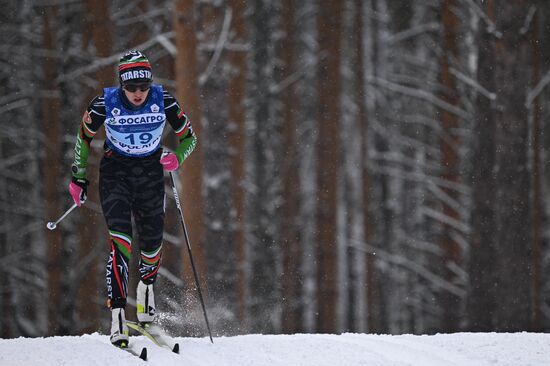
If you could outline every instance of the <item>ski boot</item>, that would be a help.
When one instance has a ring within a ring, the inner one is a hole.
[[[155,319],[155,314],[156,310],[154,297],[153,284],[147,285],[140,280],[137,287],[136,299],[137,317],[139,323],[144,324],[152,323]]]
[[[126,323],[125,312],[124,308],[114,308],[110,311],[112,312],[112,316],[111,331],[110,340],[112,344],[118,347],[124,348],[128,346],[129,340],[129,331]]]

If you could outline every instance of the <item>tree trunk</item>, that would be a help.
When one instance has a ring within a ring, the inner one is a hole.
[[[45,138],[48,143],[44,156],[44,198],[48,217],[59,217],[63,210],[60,205],[58,191],[60,172],[61,150],[60,152],[61,142],[60,120],[59,115],[61,110],[59,85],[55,81],[57,74],[57,63],[55,59],[47,57],[43,61],[44,83],[43,90],[54,98],[42,98],[43,124],[48,127],[45,131]],[[57,335],[60,329],[59,322],[61,315],[59,309],[62,296],[61,289],[61,280],[63,259],[61,255],[63,244],[60,230],[47,230],[48,262],[48,321],[48,334]],[[57,6],[44,9],[43,18],[44,31],[43,36],[43,46],[45,50],[56,51],[56,32]]]
[[[293,82],[282,92],[284,108],[283,115],[283,139],[285,148],[282,159],[283,163],[282,173],[283,177],[283,193],[284,201],[282,211],[283,272],[282,279],[282,332],[287,333],[295,333],[301,331],[302,319],[302,307],[300,294],[302,279],[300,271],[302,253],[299,244],[298,215],[299,211],[298,170],[298,148],[296,132],[297,130],[295,113],[297,109],[295,88]],[[292,0],[283,0],[282,7],[282,25],[285,36],[281,46],[281,54],[283,65],[283,80],[290,78],[296,69],[295,50],[295,41],[296,37],[294,5]]]
[[[227,137],[230,130],[228,122],[227,83],[228,76],[223,66],[225,59],[220,59],[212,68],[210,63],[218,50],[201,52],[199,60],[208,65],[201,83],[201,95],[207,96],[202,100],[204,123],[202,131],[204,141],[208,142],[203,146],[204,158],[204,177],[205,185],[204,212],[206,223],[204,250],[208,276],[207,281],[211,302],[221,314],[216,317],[215,327],[219,329],[238,329],[237,275],[235,242],[232,237],[232,202],[230,198],[233,192],[230,168],[231,164],[230,150],[227,145]],[[214,4],[202,4],[200,10],[201,38],[205,44],[214,44],[223,32],[223,24],[231,15],[230,9]]]
[[[295,51],[297,60],[303,60],[307,63],[303,67],[303,77],[296,81],[295,89],[300,98],[296,100],[297,106],[296,120],[300,122],[296,124],[298,141],[300,141],[300,153],[295,157],[299,164],[299,183],[297,187],[299,194],[300,247],[302,251],[300,271],[304,281],[301,285],[301,301],[303,305],[303,331],[314,332],[316,328],[317,307],[316,296],[316,272],[317,266],[316,255],[317,251],[316,230],[316,211],[319,203],[316,198],[316,167],[317,117],[317,101],[318,97],[316,68],[319,58],[317,42],[311,41],[316,39],[316,18],[311,14],[316,14],[319,3],[315,0],[304,0],[295,4],[297,44]]]
[[[317,300],[318,304],[317,331],[322,332],[336,332],[336,300],[339,295],[336,279],[337,269],[336,228],[337,196],[337,188],[339,168],[339,130],[340,108],[340,68],[341,34],[343,7],[343,1],[332,1],[322,4],[319,9],[318,32],[321,57],[318,68],[319,108],[318,112],[319,132],[317,169],[318,173],[318,185],[317,198],[319,202],[317,217],[318,249]]]
[[[497,7],[496,25],[503,35],[496,40],[496,74],[498,111],[496,115],[496,128],[497,132],[496,147],[497,181],[499,185],[496,198],[497,218],[496,234],[498,246],[498,252],[494,259],[497,266],[495,330],[512,332],[530,329],[533,304],[530,290],[532,257],[532,227],[530,223],[530,174],[528,166],[528,113],[525,103],[531,77],[531,69],[532,61],[528,36],[524,30],[525,22],[529,8],[522,3],[512,2],[504,2]]]
[[[366,103],[365,59],[364,54],[365,49],[364,5],[362,0],[354,0],[354,13],[353,26],[355,33],[352,46],[354,50],[354,61],[352,65],[356,79],[354,87],[355,91],[354,98],[357,109],[357,118],[360,146],[360,154],[359,165],[362,188],[361,196],[362,200],[361,204],[363,217],[363,242],[369,242],[370,227],[370,220],[368,208],[370,203],[370,176],[367,168],[368,150],[368,113]],[[362,251],[355,251],[354,257],[356,277],[352,292],[355,304],[355,309],[352,320],[353,330],[361,332],[367,331],[370,325],[369,321],[370,305],[368,293],[370,286],[375,282],[371,282],[371,277],[374,277],[374,269],[370,254],[365,255]]]
[[[374,137],[369,140],[367,133],[369,132],[368,126],[363,126],[363,131],[362,135],[364,139],[363,155],[363,184],[364,216],[365,220],[364,227],[364,236],[367,243],[375,241],[377,232],[374,222],[376,219],[375,211],[376,203],[380,203],[383,198],[376,195],[373,190],[375,183],[373,177],[369,176],[367,171],[368,155],[368,149],[367,145],[369,141],[376,141]],[[380,282],[376,268],[377,260],[375,253],[369,253],[367,257],[366,268],[367,302],[367,317],[368,331],[375,333],[382,331],[382,311],[380,307],[383,297],[379,285]],[[370,37],[370,48],[368,54],[370,57],[366,61],[370,65],[371,73],[374,77],[378,76],[379,41],[378,6],[378,0],[370,0],[371,17],[367,17],[368,25],[368,33]],[[377,119],[377,106],[376,93],[369,93],[369,97],[367,100],[367,105],[370,111],[369,116],[373,116]]]
[[[489,331],[493,329],[496,304],[494,285],[496,279],[494,271],[494,260],[498,242],[494,231],[496,227],[496,195],[497,183],[495,173],[496,155],[496,143],[495,139],[496,129],[495,104],[488,96],[478,93],[475,103],[474,148],[472,154],[474,156],[472,172],[472,198],[473,206],[471,216],[469,275],[470,280],[467,306],[468,330],[475,331]],[[490,33],[486,25],[482,23],[480,27],[478,43],[478,81],[482,87],[491,92],[496,92],[496,83],[493,65],[495,64],[495,41],[494,34]],[[488,0],[484,5],[486,14],[494,21],[494,0]]]
[[[251,2],[250,33],[250,43],[256,45],[252,50],[249,64],[251,81],[249,91],[250,137],[249,152],[251,161],[250,183],[253,188],[249,196],[247,209],[250,220],[249,255],[250,265],[250,302],[251,332],[277,332],[280,328],[280,296],[281,228],[281,215],[279,202],[282,198],[281,189],[281,157],[283,148],[281,138],[281,105],[279,94],[272,90],[277,83],[277,71],[276,56],[280,14],[279,1],[256,0]]]
[[[233,155],[231,165],[233,177],[233,206],[235,211],[234,218],[235,225],[234,236],[237,260],[238,282],[237,286],[238,296],[238,318],[241,323],[245,322],[246,314],[246,276],[245,272],[246,252],[245,229],[245,190],[244,183],[245,177],[246,117],[245,104],[246,90],[247,52],[237,50],[230,53],[228,57],[234,73],[230,78],[227,97],[229,118],[231,125],[229,137]],[[229,5],[233,13],[232,31],[234,35],[233,42],[245,45],[247,35],[245,13],[246,9],[245,2],[241,0],[231,0]]]
[[[457,8],[456,0],[444,0],[441,6],[441,20],[443,28],[443,42],[439,68],[439,82],[442,86],[442,93],[438,97],[449,105],[455,107],[459,106],[460,100],[455,78],[451,72],[454,62],[458,57],[458,18],[456,14]],[[460,182],[460,158],[459,154],[460,142],[458,136],[459,120],[457,115],[445,109],[440,109],[438,112],[442,129],[440,140],[442,179],[452,186]],[[458,235],[452,226],[444,224],[441,236],[441,246],[443,250],[443,277],[450,283],[456,284],[457,280],[455,272],[450,269],[460,264],[461,256],[460,245],[454,238]],[[458,310],[461,299],[450,292],[443,292],[441,302],[443,313],[443,329],[447,332],[454,332],[458,330],[460,314]],[[444,217],[455,222],[460,222],[462,218],[457,210],[447,202],[442,202],[442,213]],[[458,204],[460,195],[452,188],[441,188],[449,201]]]
[[[100,317],[98,303],[107,305],[104,287],[105,283],[98,283],[98,258],[106,258],[107,254],[106,235],[98,235],[98,228],[94,225],[90,225],[90,222],[103,223],[102,216],[83,205],[84,210],[80,211],[83,224],[79,226],[81,259],[90,258],[86,263],[86,269],[80,268],[81,277],[81,284],[79,294],[79,313],[84,325],[82,332],[92,332],[98,329]],[[107,57],[111,55],[112,49],[112,25],[110,21],[109,2],[105,0],[94,1],[86,0],[86,16],[85,28],[86,34],[84,47],[87,48],[89,40],[94,43],[97,57]],[[88,190],[88,202],[99,203],[98,187],[98,169],[96,165],[91,164],[87,170],[87,177],[90,182],[90,186]],[[96,79],[100,87],[110,86],[115,78],[112,67],[108,66],[102,68],[96,72]],[[105,137],[103,128],[95,137],[100,140]],[[86,98],[84,109],[91,99]],[[94,94],[102,94],[101,90],[95,90]]]
[[[533,237],[531,293],[532,299],[532,331],[539,332],[543,330],[542,323],[542,272],[543,226],[543,210],[542,205],[544,201],[541,186],[542,172],[541,165],[541,149],[542,151],[541,138],[542,132],[541,123],[542,113],[541,98],[536,97],[529,109],[532,115],[532,165],[533,169],[532,182],[532,233]],[[533,63],[532,87],[536,86],[541,78],[541,61],[543,57],[541,50],[541,40],[539,34],[539,26],[541,15],[541,11],[536,11],[533,21],[532,27],[530,31]]]
[[[204,159],[201,144],[202,116],[199,95],[198,77],[199,73],[197,57],[197,49],[195,9],[193,0],[176,0],[174,18],[174,29],[176,33],[176,44],[177,52],[175,64],[176,88],[176,96],[182,108],[190,120],[198,139],[198,143],[194,151],[184,164],[183,168],[179,172],[182,183],[180,190],[180,197],[190,239],[193,250],[193,256],[199,272],[204,273],[205,264],[203,255],[204,231],[203,199],[202,194],[203,180],[202,176]],[[187,284],[192,285],[194,281],[190,265],[185,265],[185,279]],[[182,262],[189,264],[187,249],[183,244],[182,251]]]

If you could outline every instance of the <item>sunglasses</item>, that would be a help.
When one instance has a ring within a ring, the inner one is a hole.
[[[132,84],[124,85],[123,88],[129,92],[133,93],[137,91],[138,89],[142,92],[144,92],[150,89],[151,85],[151,83],[143,83],[141,84]]]

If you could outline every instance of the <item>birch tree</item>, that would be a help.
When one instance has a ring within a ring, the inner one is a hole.
[[[252,47],[249,58],[249,94],[247,108],[250,135],[247,135],[249,160],[248,173],[248,183],[251,187],[247,199],[248,222],[249,228],[247,240],[250,267],[248,312],[252,320],[250,330],[254,332],[277,332],[280,328],[280,288],[279,284],[281,243],[280,228],[280,203],[281,199],[280,158],[282,151],[280,132],[281,124],[281,106],[279,97],[273,88],[277,85],[276,54],[279,30],[280,8],[280,1],[255,0],[250,3],[250,14],[248,26],[250,43]]]
[[[297,100],[296,118],[301,122],[297,124],[296,138],[300,143],[299,155],[295,157],[298,161],[298,199],[299,203],[298,212],[298,219],[300,230],[299,246],[302,250],[302,254],[299,260],[301,264],[299,270],[303,279],[300,288],[300,296],[303,307],[303,318],[300,327],[308,332],[314,332],[316,327],[317,309],[317,297],[316,274],[318,266],[316,255],[317,244],[316,229],[316,213],[319,202],[316,197],[317,185],[316,159],[318,134],[317,123],[317,109],[318,92],[316,84],[316,69],[320,57],[319,52],[317,19],[318,3],[314,0],[305,0],[296,4],[296,59],[303,65],[299,70],[303,75],[296,83],[296,95],[302,96]]]
[[[302,329],[302,300],[300,296],[302,279],[301,269],[302,249],[299,244],[299,194],[298,185],[299,145],[297,141],[297,99],[296,88],[293,80],[296,76],[298,65],[296,58],[296,39],[298,35],[296,31],[296,24],[297,18],[295,14],[296,9],[293,1],[283,0],[281,5],[282,11],[282,30],[285,36],[281,42],[281,57],[283,64],[281,72],[282,81],[278,90],[282,95],[282,101],[285,105],[282,118],[284,124],[282,135],[285,147],[282,153],[283,196],[282,219],[282,234],[281,232],[283,254],[282,289],[282,331],[286,333],[294,333]]]
[[[246,146],[246,112],[245,108],[247,65],[247,52],[249,47],[245,47],[247,39],[246,13],[246,4],[240,0],[231,0],[229,5],[234,19],[231,23],[231,39],[236,48],[229,51],[228,59],[230,67],[227,93],[229,125],[229,138],[231,149],[231,168],[233,187],[232,199],[233,205],[234,236],[236,255],[236,267],[238,279],[238,295],[237,302],[239,310],[237,315],[239,320],[244,323],[246,319],[246,255],[245,200],[246,192],[245,188]]]
[[[363,21],[364,14],[362,2],[353,0],[345,2],[345,10],[343,18],[343,34],[348,34],[348,37],[343,37],[343,53],[349,56],[342,60],[342,115],[341,142],[343,159],[341,181],[338,200],[340,204],[338,224],[339,251],[338,272],[341,283],[338,287],[340,292],[338,308],[338,331],[366,331],[366,299],[366,257],[365,252],[358,244],[363,242],[364,225],[366,221],[363,217],[367,201],[363,197],[365,184],[364,180],[366,153],[366,125],[364,56]]]
[[[1,46],[5,51],[0,58],[3,66],[0,73],[2,98],[0,104],[0,108],[6,121],[0,134],[0,154],[2,161],[0,172],[0,195],[2,224],[0,228],[0,245],[1,257],[5,264],[3,273],[4,279],[0,288],[2,292],[0,308],[6,314],[0,322],[0,334],[7,337],[19,335],[38,335],[47,333],[47,313],[43,307],[35,306],[36,302],[45,298],[47,286],[47,268],[44,258],[47,252],[43,244],[44,228],[40,223],[46,207],[42,199],[43,187],[40,183],[41,179],[42,158],[39,146],[40,133],[35,130],[33,123],[39,111],[40,103],[33,104],[30,96],[38,94],[42,86],[38,81],[42,68],[32,66],[40,62],[39,55],[30,51],[41,45],[42,40],[39,36],[42,23],[42,17],[32,17],[34,13],[33,4],[29,1],[24,1],[6,5],[1,16],[2,35],[0,39]],[[29,304],[24,309],[19,303]],[[23,129],[28,133],[22,134]]]
[[[45,193],[46,203],[49,207],[47,213],[53,218],[62,211],[57,192],[60,181],[61,168],[59,163],[61,159],[60,126],[60,113],[61,103],[59,86],[55,83],[57,64],[56,60],[52,58],[46,58],[43,63],[44,73],[44,88],[47,93],[55,97],[51,99],[47,98],[42,99],[43,106],[42,117],[48,127],[46,137],[49,142],[44,161],[46,176]],[[49,289],[48,308],[49,334],[53,335],[61,333],[60,324],[62,289],[61,284],[63,271],[62,266],[62,250],[63,246],[61,232],[57,230],[48,232],[49,241],[48,262],[49,274],[48,285]],[[53,53],[57,48],[56,42],[57,36],[56,32],[59,15],[55,6],[45,9],[43,16],[43,45],[45,49],[49,50]]]

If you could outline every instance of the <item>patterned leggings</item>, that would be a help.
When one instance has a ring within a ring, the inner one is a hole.
[[[125,306],[128,292],[128,265],[132,249],[132,214],[137,228],[140,253],[139,270],[141,280],[148,285],[154,283],[160,266],[164,217],[164,189],[163,170],[159,160],[159,153],[148,157],[122,157],[108,150],[102,159],[100,167],[99,189],[102,208],[110,236],[110,253],[106,269],[106,277],[109,308],[119,308]]]

